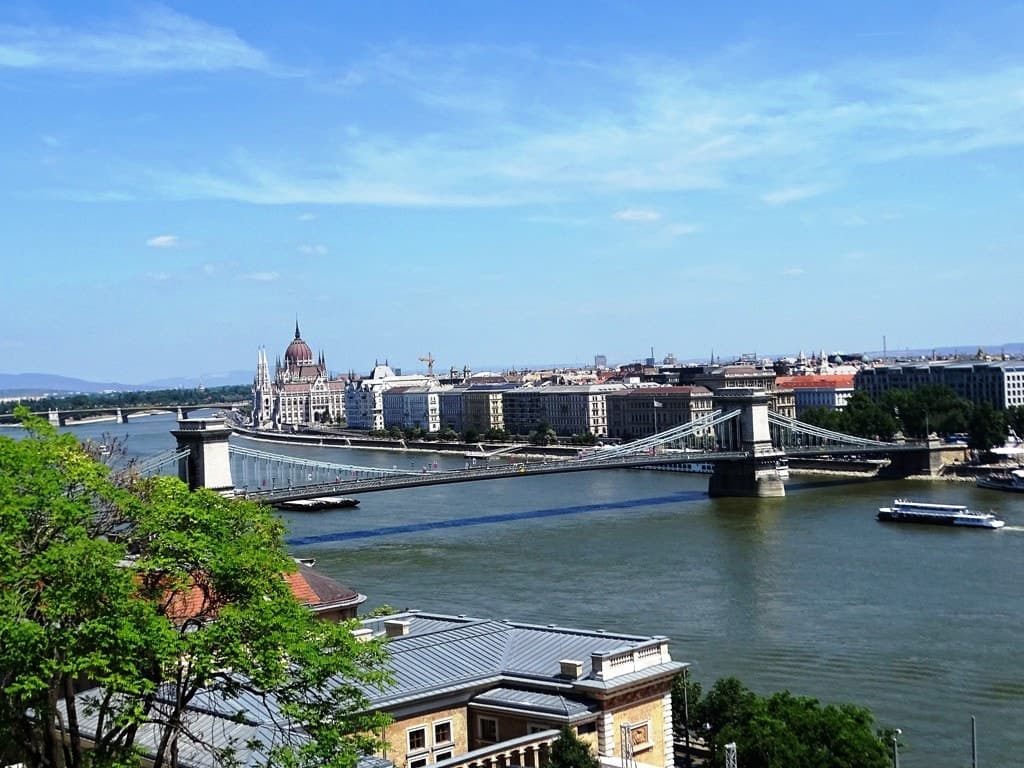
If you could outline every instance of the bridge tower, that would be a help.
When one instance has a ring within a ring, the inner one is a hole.
[[[119,407],[116,412],[116,422],[119,424],[129,424],[127,414]]]
[[[179,478],[188,484],[191,490],[203,487],[225,494],[233,492],[234,486],[231,476],[228,438],[232,432],[223,418],[197,419],[182,419],[178,421],[178,429],[171,432],[177,439],[178,450],[189,449],[189,454],[179,462]]]
[[[57,409],[50,409],[48,413],[48,420],[51,425],[55,427],[64,426],[66,417]]]
[[[717,462],[709,482],[709,497],[785,497],[785,488],[778,470],[785,453],[772,444],[768,417],[769,393],[760,389],[736,387],[716,390],[714,394],[715,408],[726,412],[739,409],[740,413],[737,418],[725,423],[721,428],[727,432],[726,442],[733,443],[731,447],[747,452],[749,457],[741,460]]]

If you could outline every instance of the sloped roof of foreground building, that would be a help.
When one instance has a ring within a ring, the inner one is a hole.
[[[363,621],[376,634],[387,634],[388,626],[406,633],[390,637],[388,648],[394,684],[381,694],[368,693],[375,708],[388,709],[410,703],[422,697],[464,691],[469,695],[493,687],[517,687],[587,698],[674,674],[687,665],[670,660],[667,637],[634,635],[435,614],[410,612]],[[561,662],[572,660],[580,663],[579,675],[565,676]]]
[[[365,690],[372,709],[397,713],[443,697],[478,706],[537,715],[569,723],[592,717],[600,710],[600,698],[671,677],[688,665],[670,660],[666,636],[643,636],[408,611],[390,616],[363,620],[363,627],[376,635],[388,635],[389,664],[394,682],[384,690]],[[287,739],[293,744],[306,737],[282,715],[273,697],[244,692],[232,697],[206,689],[198,694],[187,711],[190,730],[201,738],[194,742],[183,738],[179,747],[181,768],[212,768],[219,765],[218,750],[232,749],[238,766],[266,765],[266,749]],[[139,730],[139,745],[144,753],[154,753],[157,733],[151,725]],[[88,737],[95,733],[97,715],[80,705],[82,733]],[[383,768],[391,762],[370,757],[362,759],[358,768]],[[79,701],[100,694],[96,689],[78,694]],[[162,700],[171,701],[172,692],[168,687]]]
[[[245,768],[269,765],[272,749],[285,745],[299,746],[309,739],[304,733],[288,725],[276,701],[272,696],[256,694],[243,690],[229,697],[220,692],[202,690],[192,700],[184,720],[186,730],[177,740],[177,763],[180,768],[217,768],[229,764]],[[89,701],[98,701],[102,693],[99,688],[77,694],[80,733],[89,741],[95,738],[100,715],[96,706],[90,706]],[[140,725],[136,738],[136,745],[143,760],[155,758],[162,731],[151,723]],[[168,715],[174,699],[174,684],[165,684],[158,689],[153,706],[155,719],[163,713]],[[364,756],[358,761],[357,768],[394,768],[391,761],[373,756]]]

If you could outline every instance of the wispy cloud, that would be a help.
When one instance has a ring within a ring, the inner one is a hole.
[[[655,210],[633,209],[624,209],[615,212],[614,217],[617,220],[627,222],[655,222],[661,219],[661,214]]]
[[[620,58],[598,61],[549,57],[528,49],[470,46],[424,51],[405,45],[355,64],[364,87],[373,87],[412,117],[389,125],[341,127],[345,140],[311,147],[301,163],[284,153],[273,157],[241,146],[192,168],[140,168],[120,173],[120,193],[141,198],[220,199],[262,204],[446,207],[533,205],[644,193],[719,190],[777,206],[809,199],[841,186],[859,168],[919,154],[955,155],[987,148],[1024,145],[1019,116],[1024,68],[993,62],[990,70],[966,73],[894,60],[837,64],[832,70],[767,76],[665,59]],[[266,67],[266,58],[229,32],[164,11],[200,41],[212,42],[222,66]],[[644,221],[644,210],[620,210],[625,221]],[[780,179],[812,179],[816,182],[777,186]],[[198,44],[187,49],[199,60]]]
[[[165,71],[213,71],[231,69],[270,70],[270,63],[265,55],[244,41],[232,30],[211,25],[161,6],[149,6],[129,21],[95,26],[85,29],[56,26],[0,26],[0,69],[37,69],[103,73],[139,73]]]
[[[775,190],[761,196],[761,200],[768,205],[778,206],[800,201],[821,195],[827,189],[822,185],[806,185],[804,186],[790,186]]]
[[[784,270],[782,274],[787,277],[797,277],[801,276],[805,274],[805,269],[798,267],[791,267]]]
[[[258,271],[256,272],[248,273],[241,275],[242,279],[259,282],[273,282],[279,280],[280,274],[275,271]]]
[[[324,256],[328,254],[329,250],[325,245],[319,244],[305,244],[298,247],[298,251],[304,255],[319,256]]]
[[[306,222],[311,221],[316,219],[316,214],[308,212],[300,214],[296,217],[300,221]]]
[[[173,235],[159,235],[148,239],[145,244],[149,247],[161,249],[168,249],[177,247],[181,244],[179,236]]]

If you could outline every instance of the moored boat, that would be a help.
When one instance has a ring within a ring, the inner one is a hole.
[[[986,528],[995,529],[1003,527],[1006,523],[990,513],[974,511],[963,505],[943,504],[910,501],[896,498],[891,507],[880,507],[876,519],[887,522],[901,522]]]
[[[319,511],[330,509],[350,508],[358,506],[359,501],[355,498],[327,496],[308,499],[300,499],[289,501],[279,502],[275,505],[282,509],[293,511]]]
[[[1024,469],[1016,469],[1008,472],[998,472],[983,476],[979,476],[976,481],[976,486],[982,488],[1013,492],[1020,492],[1024,493]]]

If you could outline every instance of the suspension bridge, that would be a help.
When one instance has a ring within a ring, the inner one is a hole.
[[[177,449],[148,460],[143,469],[151,474],[175,469],[193,487],[200,486],[274,503],[342,494],[360,494],[395,489],[506,478],[520,478],[557,473],[668,466],[699,462],[715,466],[708,485],[710,496],[784,496],[781,472],[790,457],[850,456],[885,457],[903,473],[932,472],[941,459],[928,444],[886,442],[834,432],[768,411],[768,393],[740,388],[715,394],[717,409],[693,421],[632,442],[590,450],[571,458],[520,460],[508,453],[509,463],[475,466],[457,470],[424,468],[419,470],[362,466],[287,456],[228,442],[232,429],[221,420],[199,419],[179,421]]]

